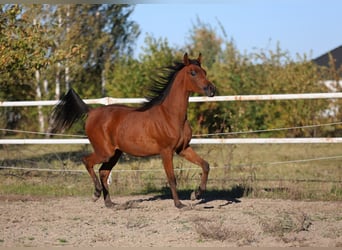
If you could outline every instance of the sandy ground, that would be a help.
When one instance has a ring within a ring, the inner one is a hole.
[[[13,247],[33,246],[37,247],[56,246],[99,246],[133,247],[163,246],[200,247],[247,246],[274,247],[291,246],[342,247],[342,202],[314,202],[254,199],[242,198],[238,200],[220,199],[209,199],[200,202],[182,201],[189,206],[180,210],[174,207],[171,199],[158,196],[149,195],[145,196],[136,196],[114,197],[114,201],[120,204],[112,209],[105,208],[102,199],[95,203],[89,199],[77,197],[57,198],[38,198],[23,196],[0,196],[0,247]]]

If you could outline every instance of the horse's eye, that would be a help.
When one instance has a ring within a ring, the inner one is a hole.
[[[190,73],[192,76],[196,76],[196,71],[192,70],[191,69]]]

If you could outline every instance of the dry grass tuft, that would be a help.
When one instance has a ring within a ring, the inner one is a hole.
[[[194,221],[194,227],[199,236],[201,240],[210,240],[225,241],[236,242],[240,246],[245,245],[249,245],[253,242],[255,242],[254,233],[250,231],[236,228],[229,228],[220,222],[215,222],[207,220],[203,220],[199,221]]]
[[[273,236],[283,237],[286,233],[296,232],[297,233],[301,231],[308,231],[312,223],[310,217],[304,213],[301,212],[295,213],[282,212],[278,214],[280,215],[270,218],[262,218],[261,221],[261,225],[264,232]]]

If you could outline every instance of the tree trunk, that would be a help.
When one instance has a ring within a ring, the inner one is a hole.
[[[56,75],[55,86],[55,99],[58,100],[60,99],[60,73],[61,63],[58,62],[57,65]]]
[[[67,92],[70,88],[70,81],[69,66],[68,59],[65,63],[65,82],[66,90]],[[66,37],[68,37],[68,33],[70,32],[70,5],[67,6],[66,21]]]
[[[105,96],[106,94],[106,84],[105,73],[105,69],[102,69],[101,76],[101,92],[102,96]]]
[[[40,83],[40,73],[38,69],[37,68],[35,72],[36,84],[36,99],[38,100],[42,100],[42,97]],[[40,129],[40,132],[44,132],[45,126],[44,121],[44,117],[42,109],[42,106],[39,105],[38,108],[38,120]],[[34,17],[33,22],[34,27],[37,23],[37,21]]]
[[[35,71],[36,85],[36,99],[41,101],[42,97],[40,85],[40,74],[39,70],[37,70]],[[44,114],[43,116],[42,106],[39,105],[38,108],[38,120],[40,129],[40,132],[44,132],[45,131]]]

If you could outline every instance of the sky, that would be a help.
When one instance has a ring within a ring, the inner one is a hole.
[[[309,59],[313,59],[337,47],[342,45],[342,0],[235,0],[189,1],[185,0],[181,1],[175,0],[171,3],[147,4],[137,4],[130,18],[140,24],[141,34],[136,45],[135,56],[142,52],[141,48],[144,44],[146,33],[156,38],[166,38],[170,46],[178,48],[188,43],[190,31],[199,18],[204,23],[208,24],[217,31],[219,35],[223,36],[219,23],[221,23],[229,40],[233,39],[235,45],[240,52],[256,52],[261,49],[274,50],[278,43],[282,50],[287,51],[295,60],[297,53],[303,57],[304,53]]]

